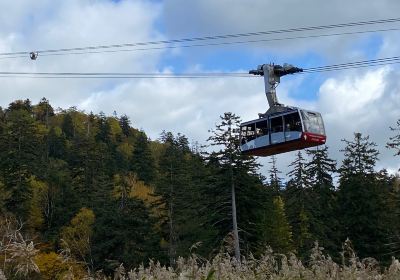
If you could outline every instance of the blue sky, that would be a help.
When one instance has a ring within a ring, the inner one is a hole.
[[[8,12],[0,14],[0,52],[141,42],[224,34],[231,34],[391,18],[396,17],[400,8],[400,2],[393,0],[370,1],[368,5],[362,0],[347,1],[293,0],[250,0],[167,0],[163,1],[129,0],[78,0],[62,1],[40,0],[1,1],[0,9]],[[236,113],[244,120],[256,118],[258,112],[266,112],[267,106],[262,78],[242,78],[142,80],[67,80],[13,79],[1,79],[2,107],[16,99],[30,99],[37,103],[44,95],[56,107],[66,108],[73,106],[86,111],[127,114],[134,125],[145,130],[152,139],[157,139],[162,130],[184,133],[190,140],[204,143],[208,136],[208,130],[214,127],[220,115],[228,111]],[[289,63],[303,68],[369,59],[397,56],[400,52],[399,31],[377,33],[232,45],[170,49],[110,54],[95,54],[48,57],[40,56],[35,62],[25,58],[0,60],[2,71],[138,72],[246,72],[264,63]],[[393,126],[400,117],[400,78],[398,65],[345,71],[285,76],[277,90],[279,100],[284,104],[317,110],[323,114],[328,135],[331,156],[341,162],[342,138],[351,139],[355,131],[370,135],[371,140],[378,143],[381,154],[377,168],[386,167],[393,172],[400,167],[399,161],[384,146],[391,134],[388,126]],[[278,157],[278,166],[285,172],[294,155],[290,153]],[[347,29],[342,31],[357,31],[382,28],[400,28],[399,22],[384,26]],[[343,30],[331,30],[335,34]],[[315,32],[300,35],[315,35]],[[264,173],[269,164],[264,164]],[[260,159],[263,164],[268,159]]]

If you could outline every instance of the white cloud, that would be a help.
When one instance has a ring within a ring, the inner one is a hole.
[[[218,1],[210,0],[195,0],[191,1],[179,0],[165,0],[163,16],[167,34],[171,37],[186,37],[190,34],[201,35],[228,34],[246,32],[251,32],[333,24],[391,18],[397,18],[396,11],[400,10],[400,2],[391,0],[368,2],[361,0],[348,1],[344,0],[328,1],[306,0],[301,1],[289,0],[274,1],[270,0],[254,0],[250,2],[245,0],[222,0]],[[349,53],[349,49],[360,36],[350,35],[301,40],[293,40],[253,44],[252,52],[263,51],[267,49],[287,56],[294,57],[313,48],[314,52],[322,53],[327,60],[346,61],[350,58],[356,59],[360,56],[359,52]],[[282,36],[273,35],[272,38],[277,38],[321,33],[315,32],[283,34]],[[354,28],[323,31],[322,33],[336,33],[353,30],[361,30],[361,27]],[[386,25],[378,25],[365,29],[381,29]],[[241,45],[237,48],[243,49],[250,46]]]
[[[116,3],[104,0],[89,0],[53,1],[45,0],[29,1],[17,0],[0,2],[1,13],[0,18],[0,52],[86,46],[148,41],[215,34],[235,33],[293,27],[355,21],[391,17],[395,11],[400,10],[400,2],[387,0],[365,4],[360,0],[350,2],[342,0],[329,2],[312,0],[300,1],[213,1],[207,0],[197,1],[170,0],[162,2],[150,1],[120,1]],[[129,80],[25,79],[0,79],[1,105],[6,106],[15,99],[30,98],[35,103],[42,97],[47,97],[53,106],[66,108],[74,105],[87,111],[126,114],[130,116],[134,126],[144,129],[155,140],[163,129],[183,133],[190,139],[204,143],[208,136],[208,130],[214,127],[222,113],[232,111],[246,120],[257,118],[257,113],[267,111],[267,102],[262,78],[218,78],[214,79],[133,79]],[[351,139],[354,130],[371,135],[371,140],[377,142],[382,153],[379,167],[387,167],[394,171],[399,168],[398,160],[383,147],[390,135],[389,127],[400,117],[399,74],[391,68],[379,68],[375,70],[362,70],[326,74],[315,100],[302,100],[300,95],[293,94],[307,88],[304,76],[285,77],[278,89],[279,101],[286,104],[320,111],[324,114],[332,158],[340,159],[341,138]],[[115,54],[95,54],[60,56],[41,56],[35,61],[25,58],[0,60],[1,71],[98,72],[170,72],[180,68],[171,60],[166,66],[165,57],[179,59],[185,50],[177,49],[172,51],[126,52]],[[271,48],[285,58],[296,58],[298,53],[316,54],[326,61],[349,61],[370,55],[370,50],[359,43],[357,36],[317,40],[289,41],[285,46],[277,43]],[[397,36],[391,33],[383,35],[377,54],[382,57],[397,55],[400,45]],[[184,67],[192,72],[210,70],[210,66],[194,59],[184,62]],[[278,156],[279,167],[286,173],[288,163],[293,159],[294,153]],[[256,56],[265,53],[266,44],[258,44],[255,50],[240,45],[237,49],[251,51]],[[237,72],[244,72],[243,65],[238,65]],[[214,52],[215,48],[207,48],[207,54]],[[205,49],[196,49],[194,53],[200,53]],[[213,71],[225,71],[221,68]]]

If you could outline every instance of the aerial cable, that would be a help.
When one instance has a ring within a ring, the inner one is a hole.
[[[49,56],[79,55],[88,54],[110,53],[127,52],[141,51],[160,50],[166,49],[185,48],[200,47],[215,46],[225,45],[242,44],[253,43],[268,42],[289,40],[315,38],[335,36],[349,35],[371,33],[381,32],[396,31],[400,30],[400,28],[391,28],[387,29],[381,29],[375,30],[359,31],[339,33],[323,34],[303,36],[299,36],[279,38],[259,39],[255,40],[235,41],[225,42],[207,43],[203,44],[179,45],[144,48],[123,49],[115,50],[89,51],[76,52],[60,53],[49,53],[41,54],[42,57]],[[0,57],[0,59],[19,58],[26,58],[26,55],[19,55],[17,56],[8,56]]]
[[[109,53],[129,52],[140,51],[160,50],[167,49],[184,48],[199,47],[216,46],[225,45],[242,44],[253,43],[268,42],[289,40],[315,38],[336,36],[349,35],[361,34],[382,32],[395,31],[400,30],[400,28],[390,28],[386,29],[378,29],[374,30],[358,31],[338,33],[320,34],[316,35],[300,36],[277,38],[261,39],[253,40],[237,41],[221,42],[200,44],[182,45],[176,45],[156,47],[144,48],[123,49],[113,50],[86,51],[79,52],[57,53],[53,53],[41,54],[41,56],[53,56],[76,55],[90,54]],[[26,55],[17,55],[15,56],[0,56],[0,60],[6,59],[17,58],[26,58]],[[30,54],[32,60],[37,59],[38,53],[32,53]],[[32,57],[32,54],[36,54]]]
[[[318,67],[308,68],[303,69],[303,73],[307,73],[322,72],[339,70],[348,69],[359,68],[373,66],[377,66],[395,64],[400,62],[400,56],[396,56],[394,57],[384,58],[371,60],[359,61],[347,63],[330,65]]]
[[[76,78],[83,79],[87,78],[120,79],[133,78],[137,79],[144,78],[148,79],[163,78],[167,79],[186,78],[196,79],[207,78],[225,78],[232,77],[230,78],[255,77],[247,73],[237,72],[231,72],[187,73],[142,73],[106,72],[10,72],[0,71],[0,77],[4,78],[8,77],[21,78]],[[306,68],[301,72],[299,74],[315,73],[333,71],[371,67],[391,65],[400,63],[400,56],[352,62]]]
[[[298,32],[321,30],[325,30],[329,29],[362,26],[399,22],[400,18],[388,18],[390,19],[385,19],[366,21],[354,22],[335,24],[316,26],[293,28],[265,31],[243,33],[219,35],[200,37],[166,40],[131,43],[104,45],[80,47],[69,48],[51,49],[37,50],[33,52],[32,51],[10,52],[0,53],[0,56],[31,55],[32,53],[36,55],[40,54],[59,53],[64,53],[80,51],[90,51],[102,49],[107,49],[131,47],[135,47],[157,45],[202,41],[225,39],[266,35],[279,34]]]

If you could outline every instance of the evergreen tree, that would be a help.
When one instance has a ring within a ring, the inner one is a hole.
[[[23,110],[29,113],[30,115],[32,112],[32,105],[30,100],[28,99],[24,100],[17,100],[9,104],[9,106],[7,110],[7,112],[9,112]]]
[[[263,217],[260,229],[260,252],[263,254],[266,246],[271,246],[274,251],[278,253],[286,254],[293,250],[293,245],[291,228],[287,219],[285,212],[285,206],[282,197],[278,196],[273,199],[271,210],[263,214]]]
[[[124,115],[119,118],[119,123],[123,133],[126,137],[129,137],[131,135],[130,126],[130,121],[128,116],[126,115]]]
[[[0,140],[0,164],[3,181],[7,190],[13,193],[6,203],[8,209],[19,215],[25,216],[28,205],[25,204],[31,195],[28,180],[32,175],[43,176],[43,166],[41,154],[43,144],[36,128],[34,121],[29,112],[23,109],[9,111],[7,115],[7,122]]]
[[[338,222],[335,217],[336,205],[336,197],[335,188],[333,184],[333,175],[336,171],[336,162],[328,157],[328,147],[326,146],[322,148],[318,147],[315,149],[306,151],[311,159],[306,165],[306,170],[309,175],[311,181],[313,202],[313,220],[310,228],[313,236],[318,241],[320,245],[324,247],[330,255],[334,255],[338,252],[341,241],[338,234],[339,230]]]
[[[54,117],[54,110],[47,99],[46,98],[42,98],[38,104],[34,106],[33,107],[33,111],[35,118],[35,120],[40,122],[47,125],[48,127],[49,120],[53,115]]]
[[[168,255],[170,264],[174,264],[178,255],[180,244],[180,227],[179,214],[187,207],[186,203],[194,202],[191,200],[187,201],[183,200],[185,192],[190,183],[190,174],[187,169],[188,166],[185,159],[186,149],[179,146],[177,141],[171,132],[163,132],[161,139],[166,145],[165,151],[161,158],[159,165],[159,179],[157,183],[156,194],[163,198],[157,202],[156,208],[162,207],[164,215],[162,229],[164,233],[165,239],[168,243]]]
[[[217,124],[215,130],[211,130],[212,134],[208,139],[212,146],[216,146],[217,150],[209,155],[209,160],[217,160],[221,169],[222,181],[226,191],[230,192],[231,202],[231,207],[232,227],[234,240],[235,258],[240,259],[239,239],[238,228],[238,222],[237,209],[240,209],[240,214],[243,215],[241,221],[243,228],[247,228],[249,218],[255,214],[251,212],[257,204],[257,198],[254,196],[261,191],[260,179],[257,173],[258,165],[254,158],[241,154],[239,143],[239,134],[240,118],[232,113],[229,112],[220,117],[220,124]],[[239,191],[238,198],[236,201],[236,192]],[[252,203],[248,204],[252,198]]]
[[[345,149],[340,151],[344,152],[345,158],[339,171],[341,175],[341,180],[345,179],[350,176],[355,175],[363,175],[372,174],[374,171],[374,167],[379,153],[374,142],[369,141],[369,136],[363,137],[361,133],[354,133],[354,140],[350,141],[345,139],[341,140],[346,144]]]
[[[158,243],[161,237],[154,231],[155,223],[148,210],[142,202],[134,198],[126,198],[125,203],[123,208],[120,207],[120,202],[113,199],[104,202],[101,207],[96,208],[96,222],[94,226],[93,242],[96,246],[93,247],[93,256],[97,269],[101,268],[108,273],[112,273],[119,265],[124,264],[125,268],[129,269],[137,267],[151,259],[163,260]]]
[[[389,138],[389,142],[387,143],[386,147],[395,150],[395,156],[400,156],[400,118],[397,122],[397,127],[390,127],[391,131],[396,132],[398,132],[398,134],[393,136]]]
[[[278,170],[276,164],[276,157],[274,154],[272,157],[271,155],[271,160],[269,163],[271,164],[271,168],[269,171],[270,178],[269,181],[269,185],[271,189],[272,194],[275,196],[279,195],[282,185],[282,180],[279,176],[279,174],[282,172]]]
[[[132,158],[132,170],[138,175],[139,179],[144,181],[147,185],[154,181],[156,173],[155,168],[154,160],[149,146],[149,142],[145,133],[143,132],[139,132],[135,139],[134,148]]]
[[[311,181],[308,173],[306,169],[306,164],[301,151],[299,151],[294,161],[288,166],[293,168],[287,175],[290,177],[284,194],[286,204],[286,208],[289,221],[293,230],[294,242],[300,256],[302,257],[308,255],[308,250],[311,249],[314,238],[309,231],[310,225],[313,220],[314,210],[314,198],[312,194]]]
[[[98,124],[97,122],[98,128],[98,132],[96,136],[96,140],[99,141],[101,141],[107,144],[108,145],[112,143],[112,137],[111,128],[106,116],[104,116],[106,115],[102,112],[101,111],[98,117]]]
[[[63,134],[64,134],[66,138],[70,140],[71,139],[75,136],[75,130],[73,120],[71,115],[67,113],[67,114],[64,115],[63,121],[61,126]]]
[[[387,191],[379,181],[374,173],[374,167],[379,152],[375,149],[376,143],[370,142],[368,136],[364,137],[359,133],[355,133],[354,141],[343,140],[346,144],[344,151],[345,157],[339,170],[341,174],[338,196],[338,219],[341,223],[341,229],[342,241],[349,237],[352,242],[356,251],[360,257],[373,257],[379,260],[384,259],[384,255],[387,251],[387,247],[383,246],[387,243],[388,234],[387,219],[386,214],[388,210],[386,203]]]

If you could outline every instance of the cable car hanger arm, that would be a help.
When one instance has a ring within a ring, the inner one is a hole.
[[[265,91],[268,102],[270,107],[265,114],[259,114],[260,117],[263,117],[269,114],[280,111],[284,109],[284,105],[279,103],[277,97],[276,92],[276,88],[280,82],[280,77],[290,74],[298,73],[304,71],[302,69],[286,63],[282,66],[281,65],[267,64],[263,64],[258,66],[256,70],[250,70],[249,74],[264,76]]]

